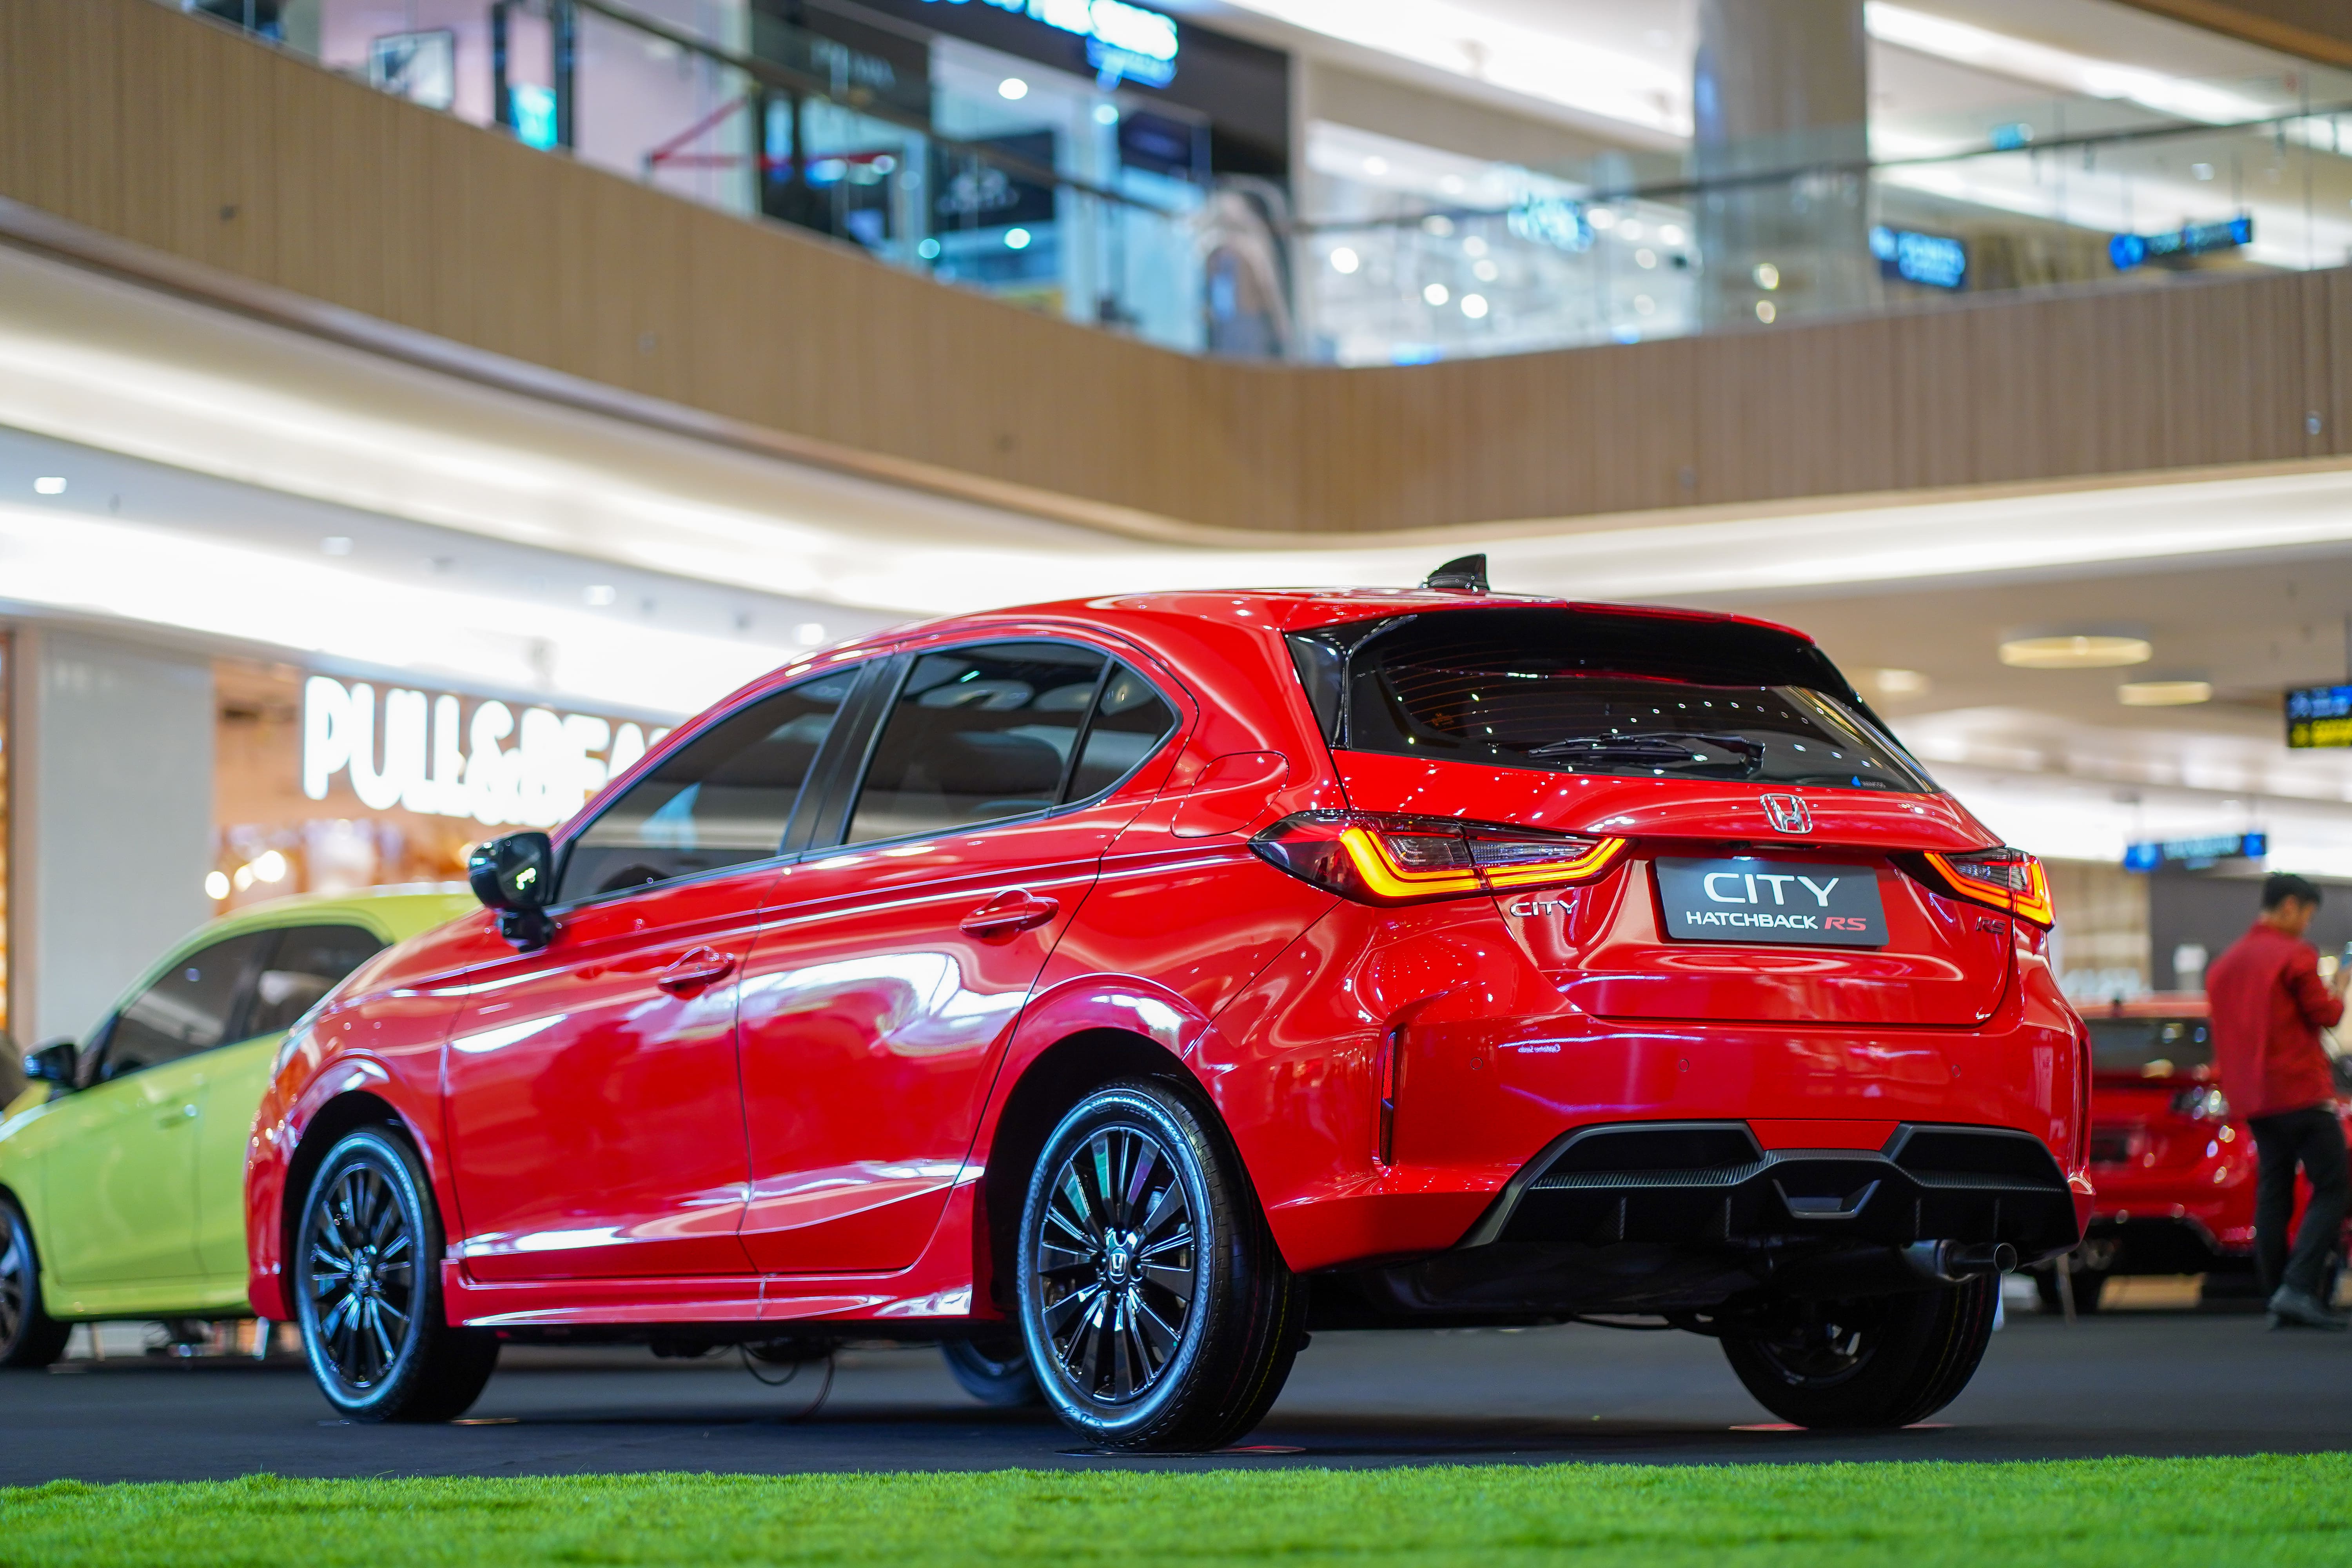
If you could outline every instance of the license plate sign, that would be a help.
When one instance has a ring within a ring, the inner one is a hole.
[[[1886,928],[1875,870],[1869,866],[1769,861],[1753,858],[1696,859],[1663,858],[1654,863],[1666,934],[1677,940],[1875,948],[1887,943]]]

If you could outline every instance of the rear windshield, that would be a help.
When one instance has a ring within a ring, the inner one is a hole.
[[[2094,1018],[2087,1021],[2092,1041],[2094,1068],[2097,1072],[2156,1076],[2209,1067],[2213,1063],[2209,1025],[2205,1018]]]
[[[1551,608],[1450,611],[1332,627],[1291,637],[1293,658],[1334,746],[1568,773],[1689,779],[1930,793],[1936,785],[1890,738],[1819,649],[1790,634],[1738,623]]]

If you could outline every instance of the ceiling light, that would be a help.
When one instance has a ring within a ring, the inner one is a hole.
[[[1353,248],[1346,247],[1338,247],[1330,253],[1329,262],[1333,269],[1344,275],[1356,273],[1360,264],[1360,258]]]
[[[1656,266],[1657,258],[1655,252],[1648,247],[1643,247],[1634,252],[1634,259],[1637,265],[1644,269],[1653,268]]]
[[[1390,165],[1384,158],[1376,155],[1366,157],[1362,162],[1362,170],[1365,174],[1376,177],[1385,175],[1389,171]]]
[[[1500,269],[1496,263],[1490,259],[1480,259],[1475,263],[1472,269],[1474,274],[1480,281],[1491,283],[1498,279]]]
[[[1923,672],[1900,668],[1882,668],[1868,671],[1868,683],[1880,695],[1889,697],[1906,697],[1925,694],[1933,686],[1930,678]]]
[[[1776,290],[1781,282],[1780,272],[1775,264],[1768,261],[1759,263],[1753,268],[1753,275],[1756,284],[1766,290]]]
[[[1487,315],[1489,307],[1486,300],[1479,294],[1472,293],[1464,296],[1460,303],[1460,309],[1465,317],[1475,320],[1482,319]]]
[[[1096,106],[1093,111],[1093,117],[1097,123],[1106,126],[1116,125],[1119,119],[1119,110],[1114,104],[1103,103]]]
[[[1777,320],[1777,308],[1773,301],[1768,300],[1759,300],[1755,306],[1755,314],[1759,321],[1769,324]]]
[[[1029,87],[1025,80],[1018,78],[1008,78],[1001,80],[997,89],[1000,97],[1007,100],[1019,100],[1027,95]]]
[[[229,878],[218,869],[206,873],[204,881],[205,895],[215,901],[226,899],[232,890]]]
[[[821,623],[809,622],[801,624],[795,628],[795,640],[802,647],[812,647],[822,645],[826,639],[826,627]]]
[[[2128,682],[2118,685],[2117,695],[2122,705],[2141,707],[2165,707],[2200,704],[2211,700],[2213,689],[2210,682],[2199,679],[2171,679]]]
[[[590,606],[609,606],[615,603],[618,596],[616,588],[608,584],[594,584],[584,588],[583,601]]]
[[[1999,649],[2001,663],[2014,668],[2045,669],[2116,668],[2144,663],[2152,657],[2152,645],[2145,638],[2123,634],[2021,635],[2004,639]]]
[[[1451,297],[1449,289],[1443,283],[1431,283],[1423,289],[1423,296],[1426,303],[1433,307],[1440,307],[1445,305]]]
[[[1007,248],[1017,251],[1024,249],[1031,244],[1033,237],[1026,228],[1015,227],[1007,231],[1003,237],[1003,244]]]
[[[1678,225],[1665,224],[1659,228],[1658,237],[1662,243],[1671,246],[1682,245],[1685,238],[1685,233]]]
[[[35,479],[34,485],[36,492],[42,495],[56,495],[63,493],[67,488],[67,481],[63,477],[48,476]]]

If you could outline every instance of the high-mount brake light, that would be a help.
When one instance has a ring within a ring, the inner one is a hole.
[[[1936,889],[1998,908],[2046,929],[2055,922],[2046,872],[2038,858],[2019,849],[2004,847],[1954,855],[1928,850],[1919,858],[1930,874],[1925,878]]]
[[[1440,819],[1354,812],[1319,811],[1297,814],[1265,829],[1252,840],[1252,849],[1269,863],[1303,879],[1357,901],[1390,905],[1591,880],[1610,870],[1622,852],[1626,840],[1537,833]]]

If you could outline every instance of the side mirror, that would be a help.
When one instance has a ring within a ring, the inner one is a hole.
[[[541,831],[508,835],[479,846],[468,859],[468,880],[479,902],[499,913],[500,933],[520,950],[530,951],[547,945],[554,927],[544,911],[553,897],[553,852],[550,837]]]
[[[46,1042],[26,1054],[23,1066],[25,1077],[29,1081],[44,1081],[53,1085],[53,1091],[69,1091],[74,1088],[78,1064],[78,1047],[74,1041],[60,1038]]]

